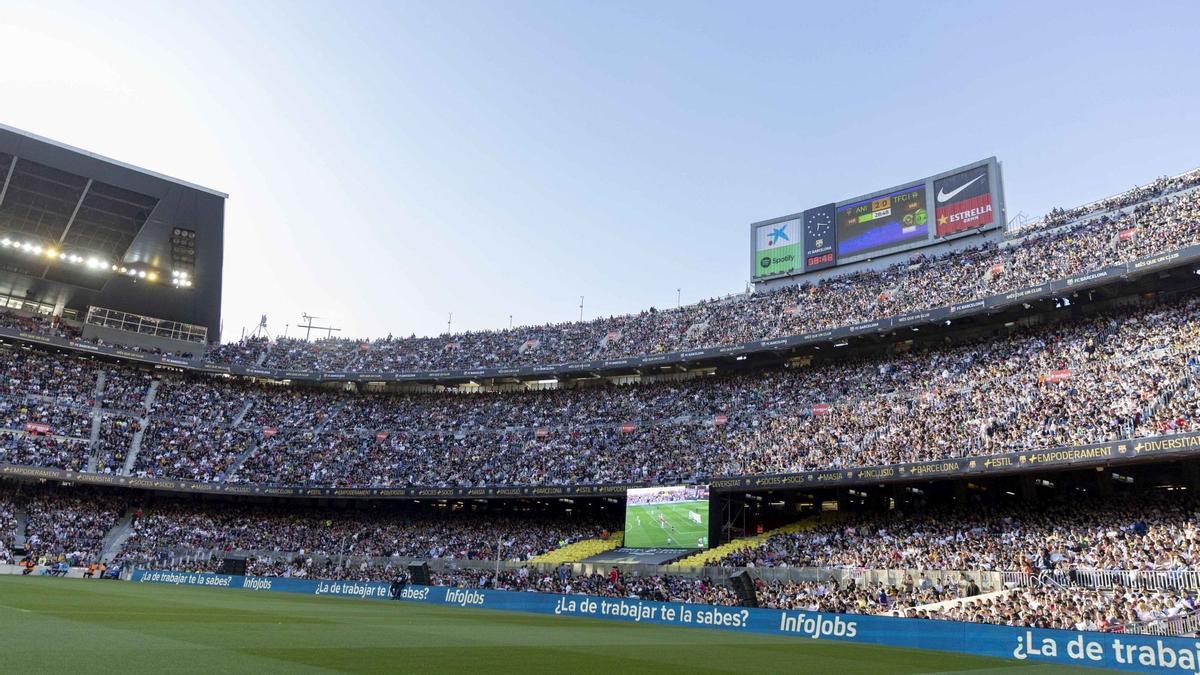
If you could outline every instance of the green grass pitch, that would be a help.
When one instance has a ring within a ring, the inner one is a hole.
[[[284,593],[132,584],[124,582],[0,576],[0,665],[9,673],[270,673],[624,673],[628,672],[675,673],[916,673],[920,672],[1035,673],[1066,672],[1063,668],[926,651],[843,644],[805,639],[426,605],[404,602],[311,597]]]
[[[626,512],[625,537],[624,544],[629,547],[646,548],[707,548],[708,524],[708,504],[704,502],[683,502],[679,503],[644,504],[628,506]],[[699,524],[689,518],[689,511],[698,513],[702,518]],[[661,525],[658,516],[660,512],[666,522],[666,528]]]

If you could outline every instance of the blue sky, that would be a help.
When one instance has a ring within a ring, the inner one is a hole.
[[[457,331],[576,319],[581,294],[587,318],[674,305],[679,287],[684,303],[744,289],[749,271],[748,224],[996,155],[1003,163],[1009,216],[1077,204],[1200,165],[1199,3],[1039,3],[583,3],[579,2],[279,3],[1,3],[0,41],[9,57],[0,77],[0,122],[227,192],[224,337],[233,340],[264,311],[277,334],[304,312],[327,318],[351,336],[444,332],[450,311]]]

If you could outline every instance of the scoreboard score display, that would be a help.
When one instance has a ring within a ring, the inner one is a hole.
[[[858,202],[837,206],[837,256],[842,259],[861,254],[893,249],[908,243],[928,239],[928,213],[926,209],[926,194],[924,185],[918,185]]]
[[[757,280],[800,274],[894,254],[1004,226],[1002,185],[998,161],[993,157],[917,181],[843,201],[812,208],[801,213],[752,224],[752,277]]]

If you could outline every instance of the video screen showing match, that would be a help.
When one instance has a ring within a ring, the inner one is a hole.
[[[707,548],[709,532],[709,486],[674,486],[631,489],[627,491],[627,498],[624,546],[632,548]]]

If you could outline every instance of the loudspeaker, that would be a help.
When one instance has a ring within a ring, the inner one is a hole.
[[[232,575],[245,575],[247,566],[247,560],[243,557],[227,557],[222,560],[218,573]]]
[[[735,594],[738,598],[740,606],[749,607],[758,607],[755,584],[753,579],[746,570],[742,570],[730,576],[729,581],[731,587]]]
[[[431,581],[428,563],[422,562],[420,563],[413,563],[408,565],[408,571],[411,583],[419,585],[430,585]]]

